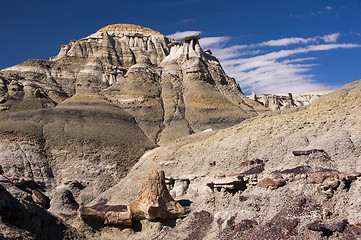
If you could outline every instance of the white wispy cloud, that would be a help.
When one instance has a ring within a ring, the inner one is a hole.
[[[286,63],[293,63],[305,61],[318,59],[315,57],[309,57],[307,58],[303,58],[291,59],[293,60],[289,59],[283,61]]]
[[[311,15],[314,16],[322,15],[324,12],[322,11],[315,11],[317,12],[312,12]]]
[[[292,59],[295,55],[309,53],[317,51],[327,51],[335,49],[361,47],[361,45],[355,44],[321,44],[319,45],[310,45],[305,47],[288,50],[284,50],[276,51],[265,54],[247,58],[240,58],[223,60],[222,63],[227,74],[235,78],[245,92],[255,91],[258,93],[284,93],[291,92],[295,93],[319,90],[326,90],[331,88],[314,80],[315,76],[308,74],[317,64],[300,64],[300,62],[311,61],[317,59],[313,57]]]
[[[329,43],[330,42],[336,42],[340,36],[340,35],[339,31],[338,33],[328,34],[330,35],[324,35],[322,38],[324,41]]]
[[[331,34],[321,35],[308,38],[295,37],[272,40],[246,45],[229,45],[231,37],[211,37],[201,38],[200,42],[203,49],[207,48],[211,48],[213,55],[219,59],[226,72],[229,76],[234,77],[242,89],[246,93],[250,93],[255,90],[257,94],[267,93],[286,93],[290,92],[297,93],[318,90],[326,90],[332,87],[315,81],[316,76],[310,74],[310,71],[317,67],[317,58],[312,56],[312,53],[318,51],[328,51],[338,49],[357,48],[361,47],[361,44],[341,43],[337,43],[341,33],[333,33]],[[178,36],[192,35],[199,31],[188,31],[183,35],[178,32]],[[303,54],[309,54],[305,56],[296,57]],[[295,47],[290,49],[290,45],[295,45]],[[287,46],[287,50],[281,48]]]
[[[266,64],[262,64],[250,71],[245,72],[239,71],[235,71],[232,73],[228,73],[236,78],[241,85],[242,89],[247,92],[255,91],[258,93],[286,93],[290,92],[294,93],[305,92],[317,89],[322,90],[327,89],[327,87],[312,80],[314,76],[308,73],[313,65],[305,64],[288,64],[284,62],[270,61],[265,61]]]
[[[350,48],[361,47],[361,45],[357,44],[322,44],[318,45],[310,45],[306,47],[302,48],[298,48],[289,50],[282,50],[273,52],[266,54],[248,58],[231,59],[223,61],[223,66],[227,66],[234,65],[232,66],[243,64],[250,62],[268,61],[273,60],[281,59],[287,57],[297,54],[306,53],[316,51],[322,51],[335,49],[342,48]],[[244,70],[248,70],[246,69],[241,69]]]
[[[276,40],[271,40],[264,42],[260,43],[254,46],[285,46],[293,44],[306,43],[307,43],[318,40],[314,38],[306,38],[308,39],[303,38],[299,38],[293,37],[295,38],[284,38]]]
[[[361,37],[361,33],[360,32],[352,31],[351,30],[350,34],[355,35],[359,37]]]
[[[177,40],[180,40],[185,37],[199,34],[202,32],[200,31],[186,31],[182,32],[177,32],[169,35],[167,36],[175,39]]]
[[[184,23],[188,23],[193,22],[196,20],[192,18],[186,18],[188,19],[184,19],[180,22]]]
[[[247,54],[243,51],[246,47],[247,49],[247,45],[233,45],[233,46],[221,48],[222,47],[216,47],[212,48],[212,50],[215,56],[220,60],[225,60],[235,58]],[[211,46],[210,46],[208,47],[213,47]]]
[[[304,18],[315,17],[323,15],[326,13],[331,11],[334,10],[334,7],[330,6],[325,6],[324,8],[317,11],[309,12],[311,13],[295,14],[291,13],[290,16],[290,17],[300,19]]]
[[[202,38],[200,39],[200,43],[203,48],[209,48],[207,47],[212,46],[214,47],[215,45],[220,46],[224,46],[225,42],[226,42],[231,38],[227,37],[205,37],[207,38]]]
[[[298,37],[284,38],[275,40],[271,40],[256,44],[252,44],[251,47],[256,47],[269,46],[273,47],[278,46],[285,46],[295,44],[304,44],[317,42],[320,40],[322,40],[326,42],[336,42],[340,36],[340,32],[336,33],[321,36],[317,36],[310,38],[302,38]]]

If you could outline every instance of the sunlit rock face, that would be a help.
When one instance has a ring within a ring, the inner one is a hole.
[[[114,25],[110,25],[100,29],[97,32],[77,41],[72,41],[67,45],[63,45],[58,55],[51,60],[56,60],[67,56],[80,57],[97,57],[101,58],[105,57],[110,63],[116,66],[120,66],[129,67],[137,62],[148,61],[157,66],[163,58],[168,54],[168,44],[173,40],[158,32],[145,27],[129,24],[116,24]]]
[[[218,129],[233,125],[247,118],[257,115],[257,111],[264,109],[254,101],[245,98],[238,85],[233,78],[228,77],[223,70],[218,60],[213,56],[202,51],[198,35],[184,38],[185,43],[175,42],[170,43],[170,54],[161,62],[162,72],[161,79],[162,83],[162,97],[164,104],[164,125],[163,136],[169,139],[169,133],[177,132],[180,126],[186,127],[190,133],[202,131],[210,128],[214,129]]]
[[[245,97],[235,80],[226,75],[217,59],[209,53],[203,52],[198,40],[200,36],[190,36],[179,42],[150,29],[130,24],[117,24],[105,27],[89,36],[62,46],[58,55],[48,60],[31,60],[0,71],[0,150],[1,168],[4,173],[28,181],[33,181],[43,188],[29,190],[39,190],[50,199],[49,211],[65,220],[71,219],[80,205],[89,203],[100,194],[116,184],[127,174],[145,152],[160,145],[165,145],[173,141],[195,133],[220,129],[234,125],[265,110],[262,105]]]
[[[48,61],[44,60],[29,60],[21,64],[0,71],[1,116],[16,111],[53,107],[69,97],[76,95],[91,93],[97,93],[108,99],[134,116],[137,122],[144,132],[154,143],[161,143],[168,142],[190,134],[208,129],[216,130],[236,124],[265,110],[262,105],[245,97],[235,80],[226,75],[217,59],[208,52],[203,52],[198,40],[200,36],[191,36],[184,38],[184,42],[179,42],[151,29],[131,24],[117,24],[104,27],[89,36],[62,46],[59,54]]]
[[[215,130],[236,124],[247,118],[257,115],[257,110],[263,110],[262,105],[250,100],[244,96],[235,80],[225,74],[219,62],[215,57],[203,52],[198,42],[199,36],[185,37],[185,43],[173,41],[169,44],[170,52],[157,66],[148,61],[135,64],[129,68],[122,81],[119,81],[101,93],[132,114],[149,138],[158,143],[168,142],[184,136],[211,128]]]
[[[68,57],[85,58],[88,60],[76,76],[76,84],[75,89],[77,94],[83,93],[94,92],[105,89],[118,81],[122,79],[128,68],[137,63],[148,63],[154,65],[158,65],[169,52],[168,44],[170,43],[171,39],[151,29],[129,24],[117,24],[106,26],[93,34],[77,41],[72,41],[67,45],[63,45],[58,55],[50,60],[55,61]]]
[[[73,40],[67,45],[62,45],[59,54],[47,61],[30,60],[24,63],[2,70],[1,75],[6,78],[14,78],[14,80],[23,80],[39,81],[44,84],[53,91],[57,88],[61,89],[69,96],[82,93],[97,92],[106,88],[122,78],[129,67],[137,63],[142,62],[158,65],[169,52],[168,44],[170,43],[171,39],[153,30],[130,24],[118,24],[105,27],[93,34],[77,41]],[[60,100],[64,100],[63,96]],[[55,95],[62,95],[58,93]]]

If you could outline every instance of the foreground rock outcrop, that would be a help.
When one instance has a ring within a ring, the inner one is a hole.
[[[138,184],[133,184],[146,175],[149,168],[154,167],[164,170],[167,174],[170,191],[175,200],[189,199],[191,212],[181,221],[177,221],[176,226],[171,229],[164,227],[159,231],[154,231],[149,227],[142,233],[130,235],[136,239],[178,239],[182,238],[213,239],[302,239],[358,239],[361,233],[360,228],[361,218],[358,210],[361,206],[360,197],[361,177],[360,179],[361,141],[360,128],[361,124],[360,111],[361,81],[355,81],[332,93],[320,98],[306,109],[286,112],[272,112],[244,122],[234,127],[216,132],[206,132],[189,137],[150,151],[143,156],[126,177],[115,186],[102,194],[101,198],[109,198],[109,203],[128,202],[136,196]]]
[[[85,236],[55,216],[54,216],[45,210],[47,204],[44,201],[45,196],[38,188],[36,183],[30,180],[26,181],[0,174],[0,238],[3,239],[85,239]]]
[[[133,218],[136,220],[147,219],[151,220],[156,219],[165,219],[183,217],[185,214],[185,210],[179,203],[175,202],[169,193],[165,181],[165,176],[164,171],[150,170],[147,178],[143,183],[139,190],[137,198],[132,202],[128,206]]]
[[[179,203],[175,202],[170,195],[166,185],[164,172],[151,169],[148,174],[141,187],[135,200],[126,206],[127,205],[106,205],[106,200],[102,199],[96,204],[91,206],[80,206],[78,213],[81,218],[93,220],[106,224],[131,226],[134,221],[146,219],[150,220],[161,219],[163,220],[168,219],[173,219],[185,216],[185,210]]]

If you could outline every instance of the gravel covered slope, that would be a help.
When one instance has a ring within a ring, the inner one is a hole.
[[[356,81],[345,86],[331,94],[322,97],[308,108],[296,111],[266,114],[246,121],[233,127],[214,133],[210,132],[192,136],[147,152],[133,168],[131,172],[115,186],[99,197],[109,199],[112,204],[126,203],[135,197],[140,183],[150,168],[163,169],[167,175],[176,181],[170,186],[171,192],[177,200],[186,199],[192,202],[191,206],[192,212],[183,220],[178,220],[176,226],[170,229],[164,227],[159,236],[169,239],[191,236],[192,230],[198,227],[204,232],[200,239],[256,239],[260,236],[269,239],[289,238],[294,239],[322,239],[326,237],[352,239],[359,238],[361,218],[359,211],[361,207],[361,185],[360,174],[354,172],[361,172],[361,120],[360,116],[361,88],[361,81]],[[209,223],[207,226],[197,225],[198,217]],[[157,231],[148,229],[150,235],[157,236]],[[133,235],[140,238],[145,235]]]

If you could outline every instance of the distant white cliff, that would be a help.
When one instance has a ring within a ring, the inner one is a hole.
[[[329,90],[325,91],[313,91],[304,93],[292,94],[291,93],[285,94],[268,94],[256,95],[254,91],[251,96],[247,96],[251,99],[259,102],[265,106],[266,107],[271,109],[272,110],[276,110],[292,108],[310,105],[312,103],[317,99],[322,96],[329,93],[333,92],[333,90]]]

